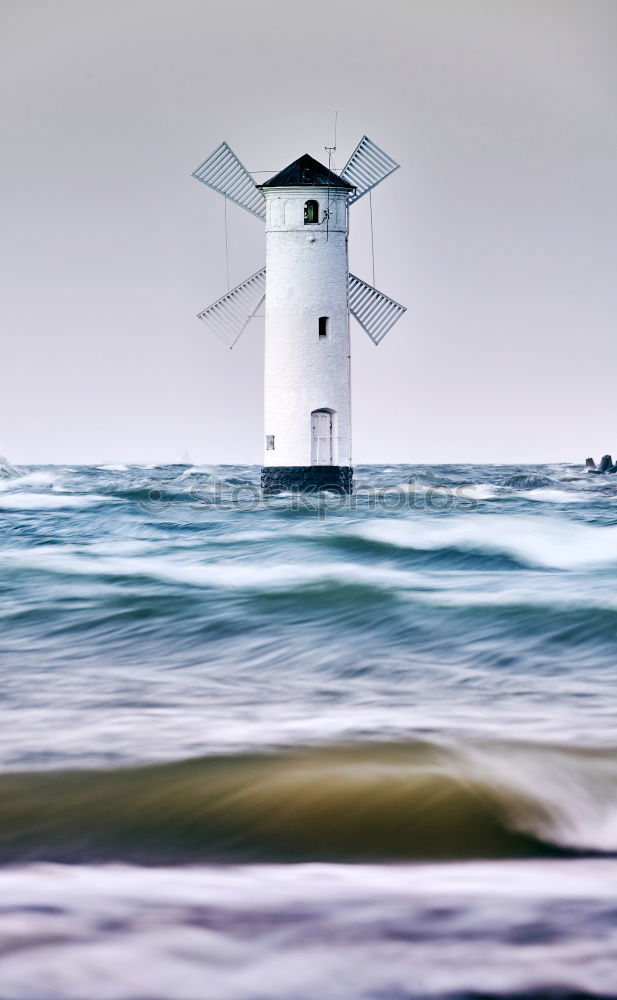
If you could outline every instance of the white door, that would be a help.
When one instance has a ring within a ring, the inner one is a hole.
[[[312,452],[311,459],[313,465],[332,465],[332,413],[321,411],[314,411],[311,415],[312,441]]]

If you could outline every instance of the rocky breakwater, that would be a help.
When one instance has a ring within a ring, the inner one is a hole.
[[[617,473],[617,464],[613,464],[612,458],[610,454],[605,454],[597,465],[592,457],[587,458],[585,464],[585,468],[588,473],[597,475],[604,474],[613,474]]]

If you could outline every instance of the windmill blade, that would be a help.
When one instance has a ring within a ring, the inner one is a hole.
[[[263,220],[265,220],[265,199],[262,193],[256,186],[253,178],[227,143],[223,141],[214,151],[191,175],[195,178]]]
[[[365,282],[350,273],[349,278],[349,301],[351,313],[363,328],[375,345],[378,345],[406,310],[406,308]]]
[[[340,174],[342,178],[356,187],[356,192],[349,199],[350,204],[356,201],[399,168],[399,164],[365,135],[360,141]]]
[[[266,267],[256,273],[197,315],[231,349],[237,341],[246,326],[264,300],[266,287]]]

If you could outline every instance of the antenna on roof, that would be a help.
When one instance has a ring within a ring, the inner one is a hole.
[[[335,110],[334,115],[334,142],[332,146],[325,146],[324,148],[327,153],[328,151],[328,169],[332,171],[333,154],[336,150],[337,136],[337,125],[338,111]],[[327,204],[325,215],[326,221],[326,239],[329,240],[330,198],[330,191],[328,187]]]
[[[336,151],[337,145],[337,125],[338,111],[334,111],[335,116],[334,121],[334,141],[332,146],[324,146],[325,151],[329,153],[329,169],[332,169],[332,154]]]

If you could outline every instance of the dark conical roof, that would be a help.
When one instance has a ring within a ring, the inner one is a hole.
[[[308,154],[306,153],[267,181],[259,187],[327,186],[351,189],[355,187],[320,163]]]

